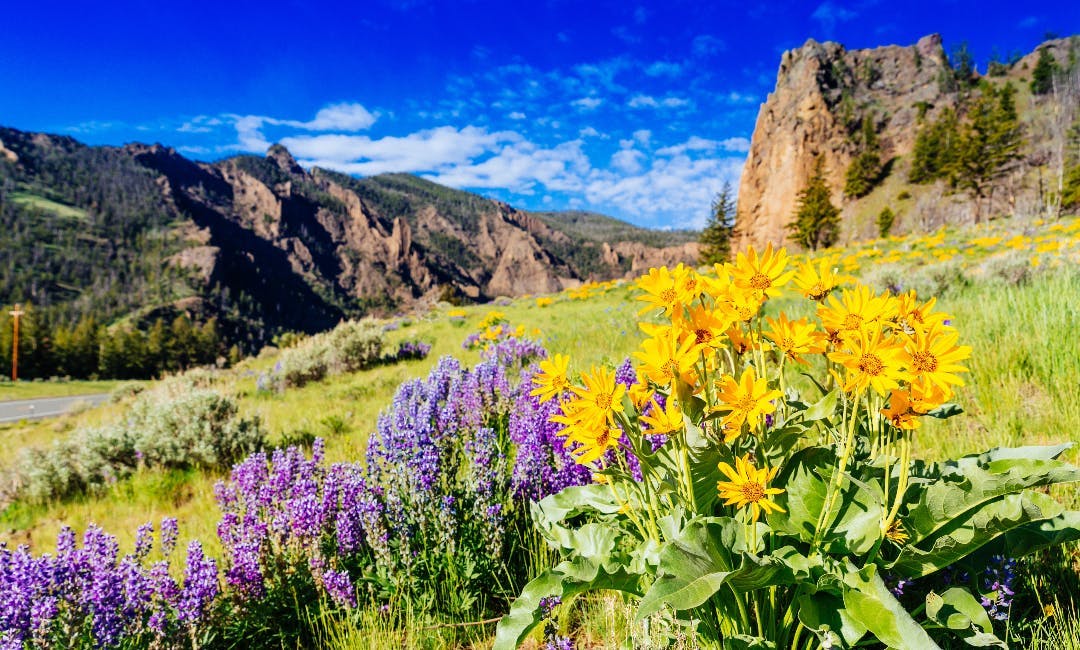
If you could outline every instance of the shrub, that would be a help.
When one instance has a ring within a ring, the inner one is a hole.
[[[282,381],[286,387],[298,387],[310,382],[320,380],[329,375],[352,372],[371,366],[379,360],[383,343],[383,331],[373,320],[343,322],[332,330],[309,338],[294,347],[284,351],[279,362]]]
[[[202,389],[180,392],[176,382],[139,395],[124,422],[78,430],[68,438],[57,442],[47,449],[22,449],[13,471],[14,497],[39,502],[65,498],[100,489],[128,476],[140,466],[170,468],[220,468],[230,466],[264,445],[264,434],[257,419],[239,418],[235,401],[210,390]]]

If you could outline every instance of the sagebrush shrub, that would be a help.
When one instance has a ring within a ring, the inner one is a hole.
[[[128,476],[140,466],[184,469],[189,467],[212,468],[228,467],[261,448],[266,440],[258,419],[239,418],[236,401],[211,390],[199,389],[181,393],[174,384],[141,393],[134,403],[125,421],[104,426],[79,429],[70,436],[45,449],[25,449],[20,452],[10,481],[12,497],[38,502],[64,498],[100,489]]]
[[[311,337],[282,353],[279,371],[286,387],[299,387],[313,381],[318,381],[329,375],[353,372],[369,367],[378,361],[382,352],[383,332],[372,320],[343,322],[331,331]]]

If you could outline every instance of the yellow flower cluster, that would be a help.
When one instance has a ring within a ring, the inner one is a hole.
[[[542,364],[532,393],[542,400],[560,399],[561,412],[554,420],[563,426],[561,433],[580,464],[601,460],[607,450],[619,446],[620,430],[635,415],[643,433],[680,435],[690,423],[712,440],[735,449],[744,435],[760,435],[780,404],[784,404],[785,364],[809,365],[816,356],[853,401],[872,391],[880,396],[880,415],[898,429],[915,429],[921,417],[947,401],[965,369],[960,363],[971,356],[971,348],[957,345],[958,336],[946,314],[934,310],[935,300],[921,302],[912,291],[904,295],[878,294],[864,286],[843,287],[853,280],[841,272],[842,262],[834,256],[793,265],[785,250],[768,247],[761,253],[751,248],[731,263],[717,264],[704,273],[684,265],[651,269],[636,282],[647,319],[638,324],[645,336],[635,356],[636,381],[627,387],[616,382],[613,372],[600,367],[581,374],[581,386],[571,383],[568,358],[559,354]],[[778,468],[755,467],[751,456],[734,456],[735,466],[723,462],[719,469],[729,480],[717,486],[726,504],[749,508],[753,518],[779,508],[770,498],[781,491],[767,486]],[[766,316],[765,303],[793,289],[801,298],[816,302],[816,319],[792,318],[782,312]],[[692,401],[705,406],[693,423],[685,407]]]

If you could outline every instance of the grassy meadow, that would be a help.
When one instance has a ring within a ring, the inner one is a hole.
[[[817,254],[834,256],[837,267],[879,290],[916,288],[921,297],[938,296],[937,309],[949,314],[962,343],[973,347],[966,383],[956,391],[963,415],[926,424],[915,437],[916,457],[942,459],[999,446],[1080,441],[1080,218],[1047,223],[999,220],[975,228],[943,230],[933,234],[879,239]],[[463,349],[462,343],[493,310],[554,353],[570,355],[572,374],[599,363],[616,365],[634,353],[641,339],[636,293],[632,282],[593,283],[550,296],[523,296],[505,304],[458,307],[448,305],[386,321],[386,346],[415,339],[433,346],[427,358],[371,368],[279,391],[260,389],[260,377],[272,371],[282,353],[272,348],[229,369],[214,371],[212,387],[235,398],[243,415],[257,416],[269,431],[271,443],[317,436],[326,439],[326,457],[329,462],[363,460],[368,437],[402,381],[427,375],[442,355],[453,355],[469,366],[480,360],[477,351]],[[124,552],[135,546],[134,530],[142,523],[171,515],[179,520],[182,546],[197,538],[212,558],[222,554],[216,531],[219,515],[212,485],[226,474],[189,470],[141,470],[101,492],[46,504],[8,503],[0,514],[0,541],[29,545],[39,553],[51,549],[63,524],[79,530],[94,522],[117,536]],[[328,614],[315,623],[326,646],[345,648],[443,647],[449,645],[484,647],[490,644],[493,625],[449,626],[465,622],[435,619],[402,602],[393,618],[363,607],[350,617],[335,618]],[[17,448],[49,446],[78,428],[123,418],[130,401],[119,382],[37,382],[0,385],[0,400],[116,390],[115,398],[101,407],[51,420],[0,425],[6,453],[0,467],[10,463]],[[658,631],[633,623],[633,608],[616,595],[585,596],[557,622],[582,647],[649,647]],[[1037,575],[1023,589],[1056,608],[1030,640],[1030,647],[1080,648],[1080,620],[1075,613],[1080,593],[1063,591],[1060,585],[1075,585],[1080,553],[1075,545],[1042,558],[1047,571],[1073,575],[1042,581]],[[791,313],[811,313],[812,306],[788,296],[777,303]],[[1074,486],[1057,495],[1071,507],[1080,507],[1080,494]],[[1080,462],[1080,447],[1067,452],[1070,461]]]

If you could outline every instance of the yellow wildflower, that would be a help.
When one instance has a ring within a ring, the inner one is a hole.
[[[937,323],[927,330],[917,329],[913,336],[909,336],[905,347],[903,360],[911,373],[913,382],[937,386],[947,393],[951,392],[951,385],[963,385],[963,380],[955,373],[966,372],[967,368],[957,363],[971,357],[971,346],[956,346],[959,333]]]
[[[801,265],[793,279],[794,283],[806,298],[816,301],[824,300],[842,281],[841,277],[834,272],[834,258],[826,257],[817,262],[809,261]]]
[[[752,430],[764,415],[773,413],[776,407],[770,401],[782,396],[780,390],[769,390],[767,379],[757,377],[755,369],[751,366],[745,369],[737,382],[733,376],[725,375],[716,383],[720,391],[717,397],[723,404],[716,410],[729,411],[724,421],[731,427],[725,427],[725,442],[730,442],[738,437],[740,426],[745,422]]]
[[[651,408],[648,414],[641,415],[640,420],[648,426],[648,434],[666,434],[680,430],[683,426],[683,414],[676,401],[673,397],[668,397],[665,408],[661,409],[654,398],[650,403]]]
[[[825,352],[825,335],[821,332],[815,331],[815,325],[805,318],[794,321],[788,321],[786,314],[781,313],[779,319],[768,318],[766,322],[770,328],[763,334],[773,341],[778,349],[790,360],[802,364],[807,363],[801,355]]]
[[[897,307],[895,298],[885,294],[876,297],[866,285],[860,285],[851,290],[842,290],[839,299],[834,295],[818,306],[817,313],[827,331],[836,334],[840,337],[848,336],[857,337],[861,331],[871,328],[879,327],[879,324],[895,316]]]
[[[885,337],[879,326],[872,334],[863,329],[859,333],[858,337],[847,341],[849,348],[828,354],[829,359],[845,366],[848,371],[844,391],[861,394],[867,387],[871,387],[883,397],[889,390],[899,388],[899,381],[907,380],[909,376],[903,369],[904,344],[890,337]]]
[[[787,251],[782,248],[774,253],[771,242],[759,257],[756,250],[752,246],[744,253],[740,252],[737,256],[733,272],[735,286],[752,290],[763,296],[775,297],[781,294],[780,287],[787,283],[796,271],[785,271],[787,260]]]
[[[636,352],[634,356],[642,361],[641,371],[658,386],[671,386],[677,381],[681,381],[692,386],[697,384],[694,364],[698,357],[694,349],[695,339],[689,336],[679,337],[675,328],[665,328],[642,342],[640,351]]]
[[[555,354],[550,358],[540,362],[540,372],[532,378],[532,382],[536,387],[531,391],[530,395],[539,397],[541,402],[545,402],[553,398],[562,396],[570,387],[570,383],[567,377],[567,373],[569,362],[569,356],[561,354]]]
[[[784,513],[783,509],[770,498],[773,496],[781,494],[785,491],[779,488],[771,488],[767,485],[777,475],[778,467],[757,469],[747,455],[744,459],[737,456],[735,468],[723,461],[719,465],[719,469],[730,481],[719,481],[717,485],[720,496],[724,501],[724,505],[733,505],[737,508],[749,507],[751,511],[751,520],[757,522],[763,510],[766,514],[773,512]]]
[[[658,268],[651,268],[647,274],[640,277],[637,282],[637,287],[646,293],[636,299],[648,303],[639,313],[643,313],[655,308],[662,308],[669,317],[683,302],[683,294],[677,287],[675,278],[665,266]]]

